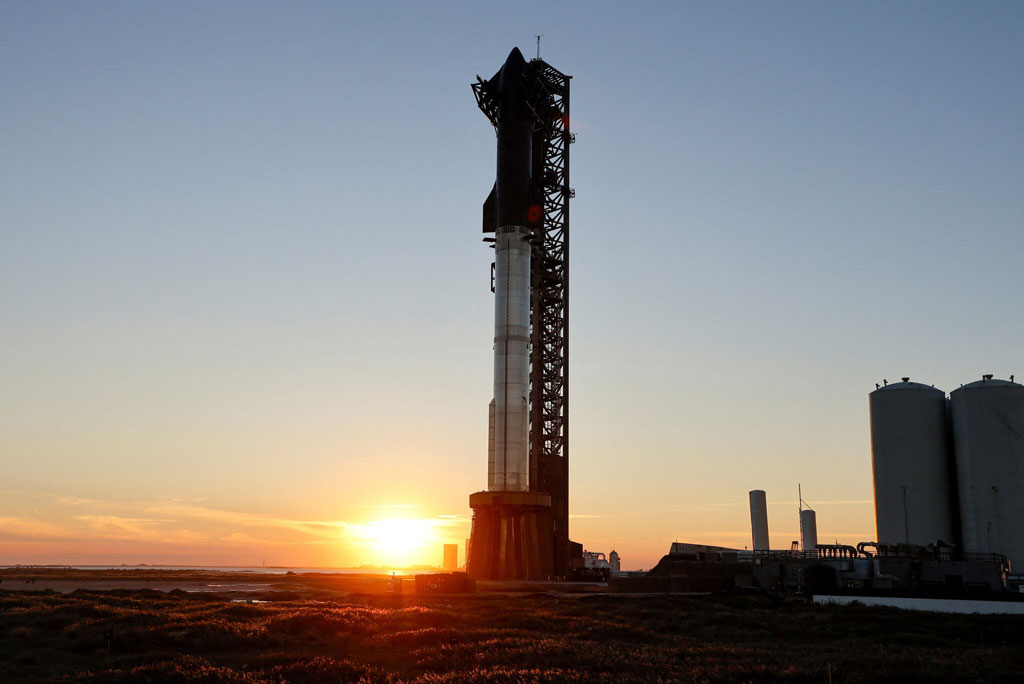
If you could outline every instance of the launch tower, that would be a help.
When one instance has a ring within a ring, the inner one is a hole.
[[[497,171],[495,184],[483,207],[483,231],[496,251],[492,271],[492,290],[495,294],[494,397],[490,407],[488,490],[470,495],[473,520],[468,565],[470,575],[479,579],[549,579],[569,575],[568,501],[568,375],[569,199],[575,194],[569,186],[569,145],[575,140],[569,126],[569,87],[571,78],[538,58],[527,63],[517,47],[491,80],[478,79],[473,89],[478,104],[497,132]]]

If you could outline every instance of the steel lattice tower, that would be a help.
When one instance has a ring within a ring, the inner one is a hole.
[[[554,533],[554,562],[557,576],[567,576],[569,567],[568,492],[569,437],[568,409],[569,403],[569,199],[575,195],[569,184],[569,149],[575,138],[570,129],[570,76],[564,74],[540,59],[531,60],[548,95],[549,111],[539,122],[534,138],[534,178],[538,178],[543,195],[543,235],[533,243],[531,321],[532,327],[530,404],[531,408],[530,453],[531,488],[551,496]]]

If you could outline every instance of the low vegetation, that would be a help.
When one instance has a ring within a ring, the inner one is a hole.
[[[346,682],[490,683],[507,682],[1018,682],[1024,667],[1024,617],[934,615],[864,607],[814,607],[801,600],[750,596],[704,597],[660,596],[656,597],[523,595],[401,596],[350,593],[314,598],[275,594],[268,603],[236,602],[222,595],[144,590],[96,592],[79,590],[69,594],[0,591],[0,682],[331,684]]]

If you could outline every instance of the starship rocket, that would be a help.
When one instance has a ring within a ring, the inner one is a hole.
[[[533,134],[536,117],[530,102],[538,78],[517,48],[512,50],[502,68],[481,86],[496,108],[497,152],[496,182],[484,205],[483,230],[494,233],[495,264],[494,393],[490,408],[488,489],[492,491],[528,491],[530,482],[529,461],[530,313],[531,279],[531,240],[539,229],[542,216],[542,194],[532,179]]]
[[[490,406],[487,490],[470,493],[469,504],[474,514],[466,565],[470,577],[481,580],[541,580],[567,577],[571,567],[570,550],[577,547],[568,540],[567,360],[568,286],[568,146],[573,140],[568,128],[569,78],[539,58],[528,63],[518,49],[513,49],[498,72],[487,81],[478,77],[472,87],[478,106],[493,125],[497,135],[496,180],[483,206],[483,233],[494,249],[492,288],[494,292],[493,397]]]

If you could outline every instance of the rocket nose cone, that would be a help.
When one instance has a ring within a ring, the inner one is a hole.
[[[504,98],[517,99],[523,97],[524,83],[532,72],[532,68],[528,64],[518,48],[513,48],[502,67],[496,75],[498,79],[498,89]]]
[[[526,61],[518,47],[514,47],[509,54],[505,62],[505,66],[515,65],[516,66],[522,65],[526,63]]]
[[[515,82],[524,74],[528,72],[530,68],[519,49],[515,46],[509,54],[506,60],[492,78],[487,81],[488,86],[496,92],[507,91],[516,87]]]

